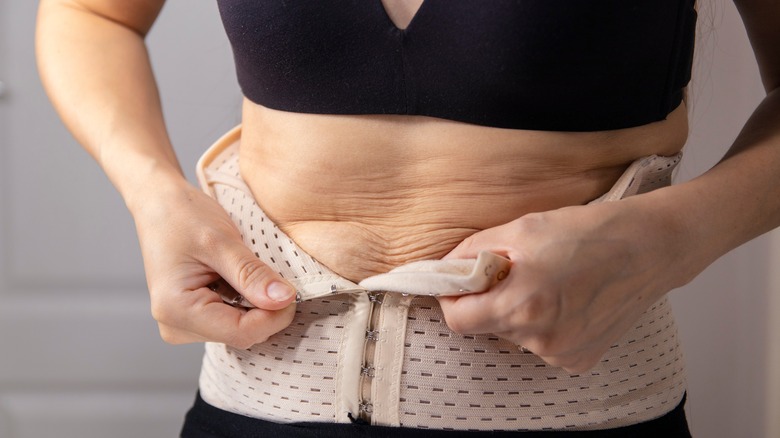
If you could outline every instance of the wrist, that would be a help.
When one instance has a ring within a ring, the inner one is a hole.
[[[124,162],[111,163],[103,162],[104,169],[124,200],[129,211],[134,217],[142,211],[151,202],[156,198],[169,196],[186,191],[191,186],[182,173],[177,163],[155,157],[142,156],[124,157]]]
[[[690,282],[708,266],[731,248],[724,247],[724,240],[717,238],[718,231],[714,223],[701,216],[704,200],[691,191],[696,188],[681,185],[677,185],[661,189],[636,197],[635,201],[641,203],[641,211],[648,219],[647,224],[654,229],[646,236],[656,241],[670,260],[669,273],[670,289],[680,287]]]

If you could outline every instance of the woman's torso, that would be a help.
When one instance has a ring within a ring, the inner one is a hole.
[[[688,130],[685,104],[677,108],[665,120],[638,127],[598,132],[558,132],[502,129],[421,116],[379,115],[328,115],[293,113],[270,109],[245,100],[240,155],[241,173],[261,207],[296,243],[328,267],[351,280],[359,280],[414,260],[440,258],[472,233],[514,220],[527,213],[586,203],[607,191],[630,162],[646,155],[675,155],[683,146]]]
[[[331,115],[272,109],[246,99],[244,105],[240,147],[220,155],[210,171],[224,176],[213,181],[214,196],[233,218],[248,246],[267,264],[290,280],[318,276],[329,268],[353,282],[414,260],[440,258],[472,233],[514,220],[527,213],[586,203],[606,192],[634,159],[649,155],[675,155],[684,145],[688,130],[685,104],[681,104],[663,120],[630,128],[591,132],[565,132],[501,128],[418,115]],[[435,298],[407,296],[390,291],[379,295],[340,294],[298,303],[294,323],[264,342],[244,351],[209,343],[204,360],[200,387],[204,400],[222,409],[276,421],[348,421],[356,415],[375,424],[433,428],[478,429],[587,429],[613,427],[649,420],[670,411],[683,397],[684,376],[675,327],[666,299],[656,303],[589,373],[571,375],[493,335],[459,335],[449,330]],[[230,19],[242,18],[244,6],[263,8],[256,3],[222,0]],[[240,183],[231,186],[239,170],[251,193]],[[239,38],[247,27],[234,23]],[[446,12],[445,4],[439,2],[437,12]],[[428,20],[435,20],[432,8],[428,8]],[[245,55],[255,49],[250,40]],[[285,90],[298,97],[300,90]]]

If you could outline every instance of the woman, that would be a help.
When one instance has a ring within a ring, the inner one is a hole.
[[[541,430],[595,431],[604,436],[685,436],[683,368],[665,293],[689,281],[723,253],[780,224],[780,195],[775,171],[780,167],[778,82],[780,77],[778,6],[763,0],[738,2],[757,55],[768,94],[724,160],[706,174],[686,184],[663,188],[687,137],[684,90],[688,80],[695,13],[692,1],[572,3],[560,8],[532,0],[483,3],[460,1],[259,2],[224,0],[219,2],[245,96],[242,126],[219,141],[203,158],[199,171],[206,194],[185,183],[167,136],[143,41],[164,1],[49,0],[41,2],[38,43],[42,77],[65,122],[103,167],[124,198],[137,224],[153,307],[162,337],[170,343],[207,342],[198,400],[183,428],[185,436],[240,436],[252,433],[362,433],[447,434],[499,430],[528,437]],[[512,268],[491,271],[496,279],[472,288],[467,272],[484,251],[507,258]],[[390,277],[381,275],[398,267],[412,276]]]

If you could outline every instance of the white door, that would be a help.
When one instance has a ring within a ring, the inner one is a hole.
[[[148,297],[132,221],[122,201],[92,159],[78,147],[56,117],[40,85],[34,60],[33,39],[37,2],[29,0],[0,0],[0,80],[5,86],[0,102],[0,355],[0,438],[74,437],[176,437],[185,412],[195,397],[202,345],[172,347],[161,342],[150,314]],[[171,0],[149,40],[160,79],[167,116],[184,167],[191,170],[200,151],[240,119],[240,95],[236,87],[230,51],[213,1]]]
[[[175,437],[196,389],[202,346],[171,347],[160,341],[151,316],[133,224],[122,202],[98,168],[68,135],[56,117],[39,85],[33,56],[33,36],[36,2],[29,0],[0,0],[0,80],[6,89],[0,96],[0,438],[34,438]],[[691,285],[673,293],[690,374],[689,415],[695,437],[764,436],[766,387],[767,303],[771,290],[766,275],[772,264],[766,238],[742,248],[716,263]],[[206,146],[239,120],[240,104],[229,47],[222,31],[214,1],[170,0],[149,39],[172,138],[191,180],[196,157]],[[702,2],[705,43],[701,44],[693,90],[693,134],[680,176],[689,179],[718,158],[762,93],[743,33],[730,2],[718,7],[713,19],[711,1]]]

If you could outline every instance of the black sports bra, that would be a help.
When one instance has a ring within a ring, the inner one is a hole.
[[[683,90],[690,78],[696,17],[693,0],[425,0],[406,30],[396,28],[379,0],[218,0],[221,16],[233,48],[239,82],[246,97],[255,103],[285,111],[326,114],[392,114],[423,115],[503,128],[566,131],[595,131],[637,126],[664,119],[682,100]]]

